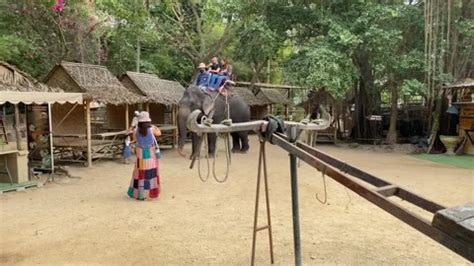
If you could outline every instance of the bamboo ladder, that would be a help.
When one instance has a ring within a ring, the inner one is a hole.
[[[8,144],[8,140],[5,128],[3,117],[0,117],[0,126],[1,130],[0,133],[0,137],[4,140],[2,141],[6,144]]]

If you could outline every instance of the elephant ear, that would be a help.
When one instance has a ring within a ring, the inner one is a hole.
[[[208,94],[205,94],[203,99],[202,110],[205,115],[209,115],[209,114],[214,108],[214,101],[212,100],[212,96]]]

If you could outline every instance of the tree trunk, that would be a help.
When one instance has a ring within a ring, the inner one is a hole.
[[[427,153],[431,153],[432,150],[436,141],[437,136],[438,134],[440,123],[440,117],[442,106],[442,100],[444,96],[444,91],[438,95],[434,104],[435,105],[435,109],[432,115],[432,120],[433,118],[432,124],[430,141]]]
[[[254,87],[255,83],[257,83],[259,79],[259,77],[258,77],[265,64],[265,62],[261,62],[263,63],[253,63],[251,67],[252,69],[252,77],[250,83],[249,89],[253,92],[254,92]]]
[[[373,138],[372,133],[371,126],[367,118],[367,116],[378,113],[380,98],[379,94],[375,90],[373,73],[373,69],[370,63],[368,53],[363,50],[357,50],[353,56],[353,60],[359,71],[359,86],[358,92],[356,95],[356,119],[355,123],[356,129],[356,138]]]
[[[391,145],[396,144],[397,140],[397,130],[398,106],[398,89],[396,85],[389,81],[389,85],[391,88],[391,105],[390,124],[389,129],[386,140],[387,144]]]

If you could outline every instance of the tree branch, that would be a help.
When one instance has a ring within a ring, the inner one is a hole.
[[[205,59],[207,59],[211,57],[213,55],[217,54],[221,52],[225,44],[227,43],[231,36],[230,37],[231,34],[230,33],[232,29],[232,22],[229,22],[226,26],[226,27],[222,35],[213,46],[215,48],[207,52],[207,56],[206,54]]]
[[[204,37],[202,33],[201,22],[202,24],[201,18],[197,11],[195,4],[191,0],[191,7],[193,14],[195,18],[196,24],[196,29],[200,43],[200,53],[203,54],[206,49],[205,48],[205,42]]]

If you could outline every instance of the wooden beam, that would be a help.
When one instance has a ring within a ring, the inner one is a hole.
[[[90,100],[86,100],[85,104],[86,124],[86,129],[87,149],[87,165],[88,167],[92,167],[92,154],[91,129],[91,115],[90,108],[91,102]]]
[[[125,127],[126,131],[128,129],[130,125],[129,120],[129,106],[127,103],[125,106]]]
[[[388,186],[379,187],[374,190],[376,192],[386,197],[392,196],[396,194],[398,190],[398,186],[396,185],[386,185]]]
[[[266,83],[254,83],[255,88],[256,87],[281,89],[305,89],[304,87],[289,85],[272,84]],[[238,81],[235,83],[239,86],[249,87],[251,83],[252,82],[242,82]]]
[[[55,126],[51,131],[52,132],[53,132],[64,122],[75,109],[79,104],[80,103],[75,103],[75,104],[68,112]]]
[[[446,208],[436,203],[426,199],[421,196],[402,188],[399,188],[396,195],[402,199],[407,201],[429,212],[434,213],[435,213],[440,210],[444,209]]]
[[[15,132],[16,138],[17,150],[22,150],[21,141],[21,135],[19,127],[20,123],[20,119],[19,104],[15,104],[14,106],[15,122]]]
[[[327,163],[315,156],[287,141],[286,137],[279,133],[272,134],[272,143],[280,147],[299,158],[311,166],[321,171],[325,171],[325,174],[362,197],[404,222],[422,233],[469,260],[474,262],[474,253],[471,245],[466,245],[465,242],[451,236],[437,228],[432,226],[431,222],[397,203],[367,187],[357,182],[355,178],[351,177],[336,169],[331,163]]]
[[[172,122],[173,126],[176,126],[176,129],[173,129],[173,142],[172,147],[174,150],[176,143],[177,145],[177,137],[178,133],[177,128],[177,107],[178,106],[174,105],[172,107]]]
[[[300,148],[304,150],[312,155],[317,157],[326,163],[327,163],[338,169],[338,170],[353,176],[354,177],[370,184],[377,187],[382,187],[386,186],[391,185],[391,183],[382,179],[344,162],[337,159],[319,150],[313,149],[307,145],[298,142],[297,145]]]

